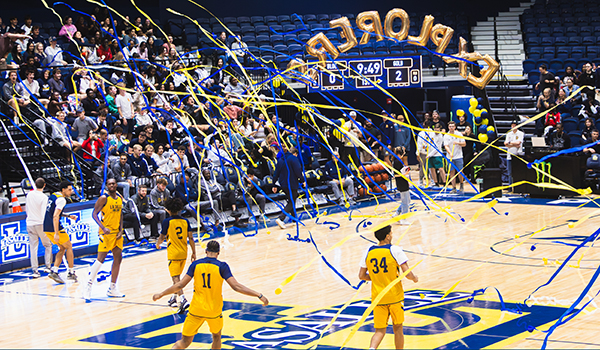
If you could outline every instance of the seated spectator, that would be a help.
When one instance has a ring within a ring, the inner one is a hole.
[[[566,101],[567,97],[565,91],[561,89],[561,90],[558,91],[558,96],[554,104],[558,106],[556,109],[558,112],[563,113],[569,113],[572,107],[572,105],[571,100]]]
[[[229,80],[229,81],[228,85],[224,88],[223,92],[224,92],[227,99],[230,95],[231,96],[239,98],[244,94],[247,89],[245,85],[240,82],[239,82],[237,78],[232,76]]]
[[[165,202],[171,197],[171,193],[167,188],[168,183],[167,179],[162,177],[157,179],[155,187],[151,190],[150,195],[150,208],[155,215],[159,218],[159,222],[163,223],[162,222],[166,217]]]
[[[12,48],[12,49],[8,55],[7,54],[6,60],[7,64],[11,65],[20,66],[25,63],[22,54],[22,47],[19,43],[15,43]]]
[[[155,161],[153,157],[154,151],[154,147],[151,145],[146,145],[144,148],[144,153],[143,157],[147,164],[148,169],[150,173],[154,176],[161,173],[161,171],[158,165]]]
[[[35,71],[28,71],[26,79],[22,83],[26,89],[27,93],[31,96],[35,97],[44,107],[47,107],[49,100],[47,99],[41,98],[40,93],[40,89],[39,82],[33,78],[35,77]]]
[[[32,20],[30,15],[26,15],[28,16],[25,16],[24,21],[25,22],[21,27],[21,28],[24,32],[25,35],[30,35],[30,32],[31,34],[33,28],[32,24]]]
[[[570,97],[573,93],[579,89],[579,86],[574,84],[574,79],[570,77],[567,77],[563,80],[565,80],[565,86],[561,87],[567,97]],[[580,98],[580,93],[579,93],[572,99],[577,100]]]
[[[88,136],[83,142],[81,147],[87,152],[83,152],[83,158],[89,162],[93,162],[97,159],[102,158],[102,149],[105,147],[102,141],[98,139],[98,135],[96,134],[94,130],[88,130]]]
[[[156,148],[156,152],[152,156],[152,157],[158,166],[159,172],[165,174],[169,174],[171,170],[169,163],[170,163],[170,159],[171,155],[170,151],[165,151],[165,148],[163,144],[157,144]]]
[[[131,169],[132,175],[136,178],[143,178],[151,176],[148,166],[143,156],[143,147],[139,144],[130,144],[129,147],[133,149],[133,153],[129,155],[128,159],[128,163]]]
[[[78,142],[82,143],[86,138],[90,130],[97,130],[98,126],[93,120],[85,115],[85,111],[82,107],[78,107],[77,112],[77,119],[73,123],[71,130],[76,131],[77,133],[77,137]]]
[[[61,78],[62,78],[62,73],[60,69],[59,68],[55,68],[52,73],[52,77],[48,82],[50,86],[52,92],[57,92],[62,95],[66,93],[66,87],[64,83]]]
[[[12,52],[17,40],[28,39],[29,37],[25,35],[8,32],[3,33],[5,34],[0,34],[0,59],[6,58],[8,53]],[[18,65],[11,64],[7,59],[6,61],[8,68],[17,69]]]
[[[177,172],[181,172],[186,170],[190,167],[188,159],[186,156],[186,146],[180,145],[175,153],[170,158],[170,173]]]
[[[117,182],[118,188],[122,189],[124,199],[126,200],[129,199],[130,193],[130,188],[133,187],[133,178],[131,169],[128,163],[128,156],[126,153],[122,153],[119,158],[119,162],[114,165],[113,169],[113,173]]]
[[[257,183],[258,179],[255,175],[254,169],[250,168],[247,172],[243,179],[244,186],[242,190],[246,201],[250,207],[255,203],[258,205],[260,211],[255,217],[257,223],[269,223],[271,220],[267,216],[265,211],[266,199],[265,195],[258,190]],[[267,193],[264,189],[263,187],[263,192]]]
[[[592,154],[600,154],[600,144],[598,143],[600,134],[598,130],[594,129],[595,130],[592,130],[590,139],[584,144],[586,145],[590,145],[583,149],[583,151],[586,155],[590,156]]]
[[[137,138],[133,139],[130,143],[130,145],[139,145],[143,148],[145,148],[148,144],[145,131],[143,131],[139,133]]]
[[[154,214],[154,213],[151,209],[149,199],[147,195],[148,187],[144,184],[138,185],[138,191],[136,195],[134,195],[132,199],[137,209],[141,223],[146,225],[150,223],[151,229],[151,238],[158,238],[158,230],[159,216]],[[136,237],[136,240],[139,240],[139,237]]]
[[[94,118],[98,117],[100,114],[99,109],[101,105],[100,99],[96,98],[96,94],[92,88],[86,88],[86,97],[81,100],[81,103],[84,109],[87,116]]]
[[[592,131],[594,131],[595,127],[592,119],[588,118],[586,118],[584,122],[584,127],[581,132],[581,144],[584,145],[588,143],[591,138]]]
[[[582,103],[582,107],[579,113],[579,118],[591,118],[595,120],[600,117],[600,103],[594,98],[587,97]],[[591,94],[594,95],[594,93],[592,90]]]
[[[64,23],[59,32],[58,35],[61,36],[65,37],[65,39],[69,40],[73,38],[74,34],[77,32],[77,28],[73,23],[72,17],[68,16],[64,19]]]
[[[576,70],[571,66],[570,65],[565,68],[565,73],[562,80],[563,84],[566,85],[568,80],[571,80],[572,82],[573,83],[578,80],[578,78],[582,71]],[[566,95],[569,96],[569,94]]]
[[[112,118],[108,116],[108,108],[104,105],[102,105],[99,116],[96,120],[96,122],[98,126],[98,130],[103,129],[107,131],[108,132],[112,132],[113,128],[113,120]]]
[[[44,51],[46,58],[46,62],[44,62],[45,65],[54,66],[62,66],[67,64],[63,58],[62,49],[57,44],[56,37],[52,36],[49,39],[50,45],[46,47]]]
[[[22,84],[18,83],[17,78],[17,71],[9,71],[8,80],[2,87],[3,91],[3,95],[4,99],[8,101],[9,106],[15,110],[17,107],[22,108],[28,106],[30,102],[28,93],[24,88]],[[12,113],[16,116],[16,112]]]
[[[558,111],[557,108],[555,108],[551,110],[545,115],[545,120],[544,125],[545,129],[544,131],[544,135],[546,135],[554,129],[558,123],[561,123],[561,115]],[[555,107],[555,103],[551,103],[549,108],[551,108]]]
[[[97,55],[101,62],[112,61],[113,59],[112,51],[110,47],[110,40],[108,37],[104,37],[106,38],[102,39],[102,44],[96,49]]]
[[[546,143],[553,149],[559,150],[571,148],[571,144],[570,137],[564,132],[563,127],[561,123],[557,123],[555,131],[547,136],[547,140]]]
[[[41,77],[37,80],[39,87],[39,95],[41,99],[45,99],[48,101],[46,104],[48,103],[51,95],[51,88],[49,84],[50,74],[50,70],[45,68],[41,74]]]
[[[324,169],[324,180],[326,180],[331,187],[334,193],[334,201],[341,205],[345,205],[345,199],[347,199],[351,205],[355,203],[356,194],[354,187],[354,183],[348,171],[344,165],[338,162],[339,156],[339,152],[332,152],[332,159],[325,164]],[[344,196],[342,190],[346,191]]]

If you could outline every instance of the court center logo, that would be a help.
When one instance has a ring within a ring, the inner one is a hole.
[[[404,330],[407,346],[427,349],[468,348],[480,348],[493,347],[502,341],[502,346],[529,337],[528,327],[540,327],[556,320],[565,312],[566,308],[562,307],[534,305],[528,307],[504,301],[505,309],[522,309],[521,313],[503,313],[501,302],[487,300],[484,296],[472,297],[470,293],[454,292],[442,300],[443,292],[431,290],[413,290],[405,293],[405,317]],[[266,349],[270,348],[309,349],[319,343],[318,349],[339,349],[350,328],[356,324],[370,304],[367,299],[351,303],[341,312],[321,339],[321,333],[344,305],[338,305],[294,316],[293,307],[272,305],[263,308],[261,304],[225,301],[223,309],[224,325],[222,333],[223,344],[238,349]],[[86,346],[111,348],[118,347],[157,348],[170,346],[179,339],[185,316],[164,313],[154,319],[82,339],[77,339],[76,344],[80,347]],[[362,349],[367,348],[374,329],[371,315],[345,349]],[[210,344],[212,339],[207,326],[203,326],[194,338],[195,343]]]
[[[66,232],[70,237],[71,242],[73,247],[87,246],[89,243],[90,225],[86,223],[81,220],[81,211],[69,213],[67,214],[76,216],[76,219],[74,220],[68,217],[61,218],[63,226]]]
[[[24,259],[29,258],[29,247],[28,243],[29,241],[28,234],[21,232],[21,222],[19,221],[3,224],[0,229],[0,249],[2,258],[1,263]]]

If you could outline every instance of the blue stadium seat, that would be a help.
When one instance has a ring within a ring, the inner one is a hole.
[[[579,27],[588,26],[590,21],[589,17],[585,16],[579,16],[581,17],[577,17],[576,25]]]
[[[582,38],[577,36],[571,36],[570,38],[569,36],[568,45],[571,46],[577,46],[582,44]]]
[[[275,53],[287,55],[288,53],[288,46],[284,45],[274,45],[274,50],[277,52]]]
[[[266,16],[265,15],[264,20],[267,24],[267,25],[272,26],[270,25],[278,24],[278,18],[275,16]]]
[[[271,41],[269,36],[267,35],[257,35],[256,37],[256,41],[259,46],[269,44],[271,44]]]
[[[365,55],[370,55],[374,54],[374,47],[373,42],[369,42],[361,46],[359,43],[359,48],[362,54]]]
[[[305,23],[309,24],[313,24],[317,23],[317,17],[313,14],[306,14],[308,15],[304,15],[303,19]]]
[[[376,53],[386,54],[388,53],[388,49],[387,40],[382,40],[384,41],[379,41],[375,43],[375,49]]]
[[[286,33],[291,32],[296,30],[296,26],[291,24],[285,24],[287,25],[283,25],[283,32]]]
[[[257,35],[267,35],[267,37],[270,33],[270,30],[268,26],[262,25],[259,25],[255,26],[255,31]]]
[[[252,26],[242,26],[241,29],[242,35],[250,35],[254,36],[255,32],[255,28]]]
[[[572,48],[571,54],[571,58],[574,59],[581,59],[585,57],[585,47],[581,46],[576,46]]]
[[[291,19],[289,15],[279,15],[278,18],[279,23],[282,25],[291,24]]]
[[[555,58],[556,52],[555,48],[553,47],[544,47],[542,55],[543,58],[547,60],[551,60],[551,59]]]
[[[577,65],[577,61],[573,59],[565,59],[563,65],[565,68],[571,66],[569,67],[575,68]]]
[[[586,50],[587,54],[587,57],[592,60],[597,58],[600,57],[600,48],[596,46],[588,46]]]
[[[568,37],[556,37],[555,40],[555,45],[558,46],[566,46],[568,43]]]
[[[596,44],[596,37],[592,36],[585,36],[587,37],[583,37],[582,41],[582,45],[591,46]]]
[[[397,54],[402,53],[402,45],[397,43],[392,43],[390,46],[390,53],[394,53]]]
[[[537,34],[541,37],[548,37],[552,36],[552,28],[550,27],[539,27],[539,34]]]
[[[283,31],[283,26],[281,25],[274,24],[269,26],[272,33],[273,33],[272,35],[276,33],[282,33]],[[278,35],[280,34],[275,34]]]
[[[261,16],[253,16],[250,18],[252,25],[256,26],[259,25],[264,25],[264,18]]]
[[[586,58],[580,58],[582,59],[578,59],[577,62],[576,69],[582,70],[584,64],[586,64],[589,60]]]
[[[536,62],[536,69],[537,69],[543,64],[545,64],[548,68],[550,64],[548,60],[546,59],[541,59]]]
[[[550,19],[550,26],[553,27],[561,27],[563,25],[562,20],[562,18],[558,17],[553,17],[551,18]]]
[[[241,28],[242,27],[246,26],[251,25],[251,19],[249,17],[243,16],[242,17],[238,17],[238,24]]]
[[[224,17],[223,19],[223,23],[224,23],[228,26],[232,24],[237,24],[238,22],[236,17]]]
[[[318,15],[317,16],[317,20],[320,22],[325,21],[329,21],[330,19],[330,15],[328,14],[320,14]]]
[[[566,31],[566,35],[569,36],[579,35],[579,27],[573,26],[569,26],[571,27],[567,27]]]
[[[600,16],[594,16],[596,17],[592,17],[590,21],[590,26],[597,27],[595,26],[600,26]],[[596,33],[598,33],[597,30]]]
[[[555,41],[555,38],[551,37],[541,37],[541,45],[544,46],[553,46]]]
[[[337,32],[329,32],[325,34],[328,39],[333,40],[339,40],[339,37]]]
[[[562,123],[564,127],[564,131],[568,133],[572,131],[573,131],[577,130],[578,126],[578,120],[574,118],[563,118],[562,121]]]
[[[568,59],[570,56],[571,52],[571,48],[566,46],[560,46],[562,47],[558,47],[556,53],[556,58],[563,60]]]
[[[574,26],[576,21],[577,20],[573,17],[563,17],[563,24],[565,27]]]
[[[284,41],[286,45],[294,44],[298,44],[296,40],[300,39],[295,34],[286,34],[288,35],[284,35]],[[301,39],[299,40],[303,42],[306,42],[306,40],[310,39],[310,35],[307,36],[309,37],[304,40]]]
[[[288,45],[289,52],[291,56],[293,56],[304,52],[304,50],[302,46],[298,44],[290,44],[292,45]]]
[[[572,131],[568,133],[569,138],[570,136],[571,143],[571,147],[576,147],[580,146],[581,136],[581,135],[580,131],[576,130],[577,131]]]
[[[565,36],[566,29],[563,27],[556,27],[552,29],[552,36],[554,37]]]
[[[584,37],[588,36],[592,36],[594,32],[594,31],[593,27],[589,26],[584,26],[586,27],[581,27],[580,32],[580,36]]]
[[[272,35],[271,37],[271,41],[272,45],[284,44],[284,39],[282,35]]]
[[[560,59],[553,59],[550,61],[550,65],[549,68],[554,70],[557,71],[562,69],[563,67],[563,61]]]
[[[530,59],[527,59],[523,61],[523,70],[524,72],[528,72],[532,70],[535,70],[535,61]]]
[[[197,46],[198,44],[198,37],[197,33],[188,33],[190,34],[186,34],[186,38],[187,44],[193,46]]]
[[[295,14],[296,15],[290,16],[290,18],[292,23],[295,24],[299,24],[302,22],[300,21],[304,19],[304,16]]]
[[[298,35],[298,40],[302,41],[300,42],[305,42],[309,40],[311,37],[311,35],[306,33],[302,33]]]
[[[534,86],[539,82],[540,78],[540,74],[538,70],[533,70],[528,73],[528,80],[530,85]]]
[[[528,59],[534,60],[536,61],[540,59],[541,57],[541,49],[536,47],[537,48],[530,48],[528,54]]]

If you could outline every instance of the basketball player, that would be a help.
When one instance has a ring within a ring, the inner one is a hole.
[[[181,274],[184,272],[185,263],[187,259],[187,243],[191,246],[192,253],[191,258],[191,262],[196,261],[196,255],[195,244],[188,220],[178,215],[183,208],[183,202],[178,198],[169,198],[164,205],[166,211],[171,215],[162,222],[162,232],[156,243],[156,248],[159,249],[166,237],[168,242],[167,247],[167,251],[169,263],[169,270],[174,284],[179,283]],[[189,303],[185,297],[182,290],[180,290],[172,296],[168,302],[169,307],[177,306],[178,295],[180,296],[180,300],[178,313],[182,313],[189,307]]]
[[[106,188],[107,192],[100,196],[96,202],[92,215],[92,217],[98,225],[100,242],[98,246],[98,252],[97,259],[91,267],[90,272],[89,280],[84,289],[84,298],[87,302],[91,302],[91,290],[97,274],[109,251],[113,252],[113,260],[111,272],[111,283],[106,296],[120,298],[126,296],[118,290],[116,285],[122,260],[123,238],[123,223],[122,214],[123,200],[121,196],[117,191],[117,183],[115,179],[110,179],[106,181]],[[100,212],[102,215],[101,219],[99,216]]]
[[[175,284],[158,294],[153,294],[153,300],[155,301],[166,295],[174,293],[184,288],[194,277],[194,293],[189,311],[183,326],[182,338],[173,345],[172,349],[185,349],[191,344],[200,327],[204,322],[208,323],[213,340],[211,349],[221,349],[221,331],[223,326],[222,311],[223,304],[222,291],[223,280],[227,282],[234,291],[245,295],[258,297],[265,307],[270,303],[264,295],[246,287],[238,282],[233,276],[227,263],[217,260],[221,248],[217,241],[208,241],[205,258],[194,261],[181,281]]]
[[[403,272],[409,269],[406,256],[400,247],[391,245],[392,239],[391,225],[388,225],[374,232],[379,244],[368,248],[360,262],[359,279],[366,281],[371,281],[371,297],[374,301],[378,294],[398,277],[400,268]],[[384,296],[373,310],[375,332],[370,343],[370,349],[377,349],[386,333],[389,318],[392,318],[396,349],[404,349],[404,341],[403,329],[404,313],[403,305],[404,297],[404,291],[400,281],[391,289]],[[418,282],[418,278],[412,271],[405,276],[414,282]]]
[[[67,181],[62,181],[59,186],[60,192],[55,192],[49,197],[44,217],[43,228],[45,233],[52,243],[59,247],[59,251],[56,255],[54,265],[51,269],[49,277],[59,284],[65,283],[59,275],[58,270],[64,255],[66,254],[68,265],[68,272],[67,279],[77,282],[77,277],[74,271],[74,257],[72,245],[69,236],[64,229],[60,220],[61,217],[68,217],[75,221],[77,216],[62,214],[67,202],[67,198],[71,196],[73,191],[71,183]]]

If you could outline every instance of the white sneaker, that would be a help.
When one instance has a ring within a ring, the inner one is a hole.
[[[281,220],[278,218],[277,217],[276,222],[281,229],[285,229],[286,227],[285,223]]]
[[[408,225],[411,224],[407,221],[409,220],[404,219],[400,220],[399,219],[399,224],[402,225]]]
[[[36,279],[41,277],[41,275],[39,271],[36,270],[32,272],[32,278]]]
[[[107,292],[107,296],[110,297],[117,298],[121,298],[125,297],[125,294],[121,293],[118,289],[118,287],[112,288],[109,287],[109,288]]]
[[[84,298],[86,303],[90,303],[91,301],[91,295],[92,285],[92,281],[87,281],[89,282],[85,284],[83,292],[83,296]]]
[[[173,307],[177,307],[177,295],[173,295],[169,300],[168,302],[168,306]]]

